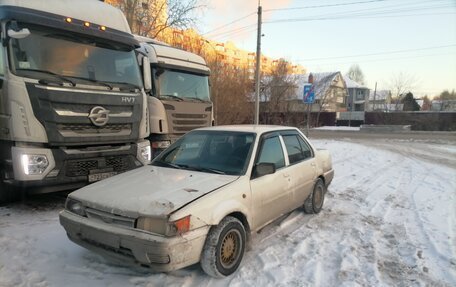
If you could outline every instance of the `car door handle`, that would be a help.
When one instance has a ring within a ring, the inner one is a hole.
[[[315,167],[317,165],[313,162],[312,161],[311,166]]]
[[[291,176],[289,174],[285,174],[284,172],[283,176],[286,178],[289,178]]]

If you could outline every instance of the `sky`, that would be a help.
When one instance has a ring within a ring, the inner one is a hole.
[[[391,89],[394,79],[403,78],[412,79],[411,90],[417,98],[425,95],[434,96],[445,90],[456,90],[456,0],[260,0],[263,11],[262,40],[262,54],[274,58],[282,58],[304,66],[308,72],[317,72],[340,71],[345,74],[353,64],[358,64],[364,73],[366,86],[373,90],[377,82],[377,89]],[[258,0],[206,0],[207,6],[200,20],[199,30],[205,37],[222,42],[233,41],[239,48],[251,51],[256,51],[257,13]]]

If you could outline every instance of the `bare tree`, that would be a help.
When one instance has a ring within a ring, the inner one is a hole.
[[[213,104],[213,109],[215,121],[217,125],[230,124],[237,124],[250,123],[252,120],[253,105],[249,101],[249,96],[252,92],[253,83],[249,78],[247,70],[243,69],[224,63],[220,59],[221,55],[216,53],[204,56],[211,70],[211,74],[210,78],[211,82],[211,97]]]
[[[362,85],[364,85],[364,75],[361,69],[358,64],[353,64],[349,69],[349,70],[346,75],[352,80]]]
[[[196,23],[196,12],[205,6],[204,5],[200,5],[198,0],[187,0],[183,1],[177,0],[109,0],[108,2],[121,9],[124,13],[133,33],[144,36],[155,38],[161,35],[167,28],[171,27],[179,29],[184,29]]]
[[[267,113],[268,118],[266,119],[267,123],[274,123],[283,124],[285,120],[285,114],[289,112],[291,103],[290,101],[295,96],[297,87],[297,81],[295,76],[291,75],[290,70],[291,64],[284,59],[280,59],[277,64],[273,69],[271,75],[262,78],[261,88],[262,87],[261,95],[264,103],[263,111]],[[277,115],[279,112],[283,116],[275,120],[273,115]]]
[[[401,73],[395,74],[393,75],[390,80],[389,84],[392,95],[393,98],[396,104],[396,108],[397,110],[398,105],[401,101],[403,96],[408,92],[415,88],[416,88],[417,83],[418,81],[416,77],[412,75],[408,74],[404,72],[399,72]]]

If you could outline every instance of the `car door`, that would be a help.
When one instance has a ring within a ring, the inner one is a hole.
[[[259,177],[252,176],[250,184],[252,195],[252,202],[254,229],[258,229],[289,210],[293,197],[290,178],[286,167],[287,161],[284,153],[283,142],[277,133],[264,136],[260,141],[260,147],[255,160],[255,165],[261,163],[273,163],[276,169],[275,173],[266,175]]]
[[[288,158],[289,166],[287,169],[290,176],[290,180],[292,184],[293,196],[293,201],[294,205],[293,208],[296,208],[303,204],[305,200],[313,190],[316,174],[316,165],[313,151],[310,146],[300,134],[294,131],[281,133],[286,150],[286,154]]]

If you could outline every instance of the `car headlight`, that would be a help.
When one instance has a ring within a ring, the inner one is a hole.
[[[85,209],[81,202],[78,201],[70,198],[67,198],[65,205],[65,208],[69,211],[76,214],[81,216],[86,217],[86,214]]]
[[[190,230],[190,215],[187,216],[176,221],[170,222],[165,218],[141,217],[137,219],[136,228],[155,233],[169,237],[184,233]]]
[[[26,175],[34,175],[43,174],[49,165],[49,161],[45,155],[35,155],[23,154],[21,158],[21,162],[23,170]]]

